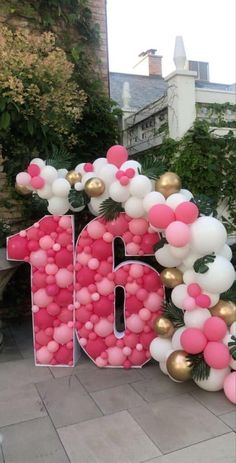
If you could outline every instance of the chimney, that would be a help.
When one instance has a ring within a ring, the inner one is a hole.
[[[133,68],[138,74],[152,76],[158,76],[162,77],[162,56],[158,55],[156,55],[156,49],[148,49],[148,50],[139,54],[139,56],[140,60],[138,62]]]

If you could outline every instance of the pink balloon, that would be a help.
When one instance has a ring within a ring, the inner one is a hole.
[[[132,314],[127,320],[126,325],[127,323],[127,328],[131,331],[135,333],[140,333],[143,331],[144,325],[144,321],[140,319],[140,317],[136,314]]]
[[[20,185],[26,186],[30,185],[31,180],[31,176],[27,173],[25,172],[21,172],[17,174],[16,179],[16,183]]]
[[[56,253],[55,260],[55,262],[58,267],[66,267],[69,265],[73,262],[73,253],[65,249],[63,249]]]
[[[209,296],[208,295],[200,294],[201,295],[197,296],[195,300],[197,305],[198,306],[202,308],[208,308],[210,306],[211,302],[211,300]]]
[[[49,250],[48,249],[52,248],[53,244],[54,244],[54,240],[48,235],[43,236],[45,237],[40,238],[39,243],[40,247],[45,250]]]
[[[82,286],[88,286],[94,282],[95,272],[95,271],[90,269],[90,268],[85,267],[84,269],[83,267],[83,271],[77,273],[77,282]]]
[[[121,214],[118,218],[111,221],[106,224],[107,231],[114,235],[115,236],[122,236],[128,229],[128,222],[126,219],[125,215]]]
[[[30,255],[30,263],[36,267],[38,268],[43,267],[47,264],[48,257],[46,252],[43,250],[39,249],[39,250],[31,252]]]
[[[56,296],[54,295],[58,294],[59,290],[58,286],[55,284],[51,284],[46,287],[46,291],[49,296]]]
[[[196,283],[192,283],[188,285],[187,290],[187,291],[189,295],[190,296],[194,298],[200,295],[201,293],[201,287]]]
[[[123,352],[122,348],[121,348],[114,346],[115,347],[110,347],[107,349],[108,357],[108,363],[113,366],[122,366],[124,362],[126,359],[126,357]]]
[[[46,286],[46,282],[47,276],[46,274],[39,271],[37,271],[33,273],[32,281],[34,286],[35,285],[38,288],[42,288]]]
[[[160,277],[158,274],[151,272],[149,273],[144,275],[143,280],[143,286],[146,291],[150,292],[157,291],[161,286],[161,282]]]
[[[30,252],[33,251],[35,251],[39,249],[39,242],[35,240],[30,240],[32,241],[28,241],[28,248]]]
[[[173,210],[168,206],[164,204],[159,204],[155,205],[149,210],[148,215],[148,219],[151,225],[152,225],[157,228],[164,229],[168,227],[171,223],[175,221],[175,215]]]
[[[225,368],[229,365],[231,357],[228,349],[223,343],[217,342],[208,342],[208,343],[204,351],[204,358],[207,364],[211,367],[217,369],[221,369]]]
[[[55,302],[60,305],[65,306],[72,303],[72,294],[68,289],[64,289],[62,288],[56,296],[55,298]]]
[[[67,349],[67,347],[63,345],[64,346],[60,346],[54,357],[57,364],[59,365],[63,365],[69,364],[67,365],[72,365],[73,359],[73,350],[69,349]]]
[[[119,168],[128,158],[128,152],[124,146],[120,145],[114,145],[108,149],[106,156],[107,160],[110,164],[113,164]]]
[[[35,334],[35,339],[37,343],[43,346],[47,346],[47,345],[50,341],[52,339],[51,336],[47,335],[44,330],[41,330],[36,333]]]
[[[111,293],[113,293],[114,289],[114,282],[109,280],[110,279],[104,278],[99,282],[97,284],[97,289],[98,293],[104,296],[106,296],[110,294]]]
[[[56,230],[58,226],[58,222],[56,222],[53,218],[53,216],[49,217],[45,216],[40,222],[40,230],[44,231],[47,234],[51,233],[55,231],[57,231]]]
[[[29,253],[27,245],[27,240],[26,238],[17,235],[10,237],[8,240],[7,250],[9,259],[22,260],[27,257]]]
[[[177,220],[185,223],[186,224],[190,224],[192,223],[198,218],[199,214],[199,209],[194,203],[186,201],[188,202],[183,202],[176,207],[175,212],[176,218]]]
[[[38,176],[40,173],[40,167],[36,164],[33,163],[29,165],[27,169],[28,174],[32,177]]]
[[[31,184],[34,189],[41,189],[43,188],[45,184],[45,180],[40,176],[36,176],[31,179]]]
[[[69,327],[65,324],[64,324],[54,329],[53,337],[56,342],[63,345],[67,343],[73,339],[73,328]]]
[[[170,245],[177,247],[182,247],[188,244],[190,240],[191,236],[190,230],[188,226],[185,224],[179,221],[174,221],[167,227],[166,232],[166,238]]]
[[[146,359],[147,361],[146,352],[143,350],[139,351],[136,349],[134,349],[129,357],[130,362],[134,365],[140,365],[140,366],[145,363]]]
[[[182,346],[184,350],[188,353],[193,354],[197,354],[201,352],[205,349],[207,343],[207,339],[206,338],[200,329],[196,328],[186,328],[181,335],[180,340]]]
[[[71,217],[69,216],[64,216],[60,217],[59,224],[58,222],[60,228],[66,229],[70,228],[72,226]]]
[[[47,365],[50,364],[51,361],[53,357],[53,354],[50,352],[49,351],[46,346],[44,346],[37,350],[36,355],[36,361],[41,364]]]
[[[57,303],[51,302],[53,303],[48,304],[47,308],[47,312],[51,315],[54,316],[59,314],[60,312],[60,308]]]
[[[85,304],[85,305],[90,303],[91,301],[91,296],[87,288],[85,287],[77,291],[77,299],[80,304]]]
[[[147,232],[148,228],[148,222],[143,218],[137,218],[139,219],[134,219],[129,222],[129,229],[132,234],[137,235],[143,235]]]
[[[142,265],[138,264],[131,264],[130,269],[130,276],[132,276],[134,278],[139,278],[143,276],[144,270]]]
[[[224,383],[224,392],[227,398],[234,404],[236,404],[236,371],[235,371],[233,372],[232,372],[225,378]]]
[[[223,339],[227,332],[227,326],[225,322],[220,318],[216,316],[213,316],[206,320],[206,321],[203,328],[203,331],[205,335],[209,341],[219,341]]]
[[[144,307],[148,309],[153,312],[155,312],[161,308],[162,302],[163,300],[161,296],[156,293],[152,292],[151,291],[148,295],[147,299],[144,302]]]
[[[91,238],[95,239],[102,238],[106,231],[106,229],[104,225],[100,222],[96,221],[92,221],[88,224],[87,229],[88,233]]]
[[[107,297],[103,296],[98,300],[93,303],[94,311],[95,314],[101,317],[106,317],[113,313],[113,301],[110,301]]]
[[[183,302],[183,310],[185,310],[190,311],[195,309],[196,307],[195,299],[194,298],[189,296],[190,297],[186,297]]]
[[[71,272],[64,268],[60,268],[62,269],[59,269],[55,276],[57,285],[61,288],[65,288],[72,284],[73,280],[73,272]]]
[[[105,318],[101,318],[98,323],[95,324],[94,329],[95,333],[99,336],[103,337],[107,337],[109,335],[113,333],[113,324],[106,319]]]
[[[86,351],[91,358],[96,359],[100,354],[106,350],[106,345],[103,339],[99,338],[92,340],[89,339],[86,345]]]
[[[98,239],[93,243],[92,248],[92,253],[93,257],[98,259],[100,260],[107,259],[112,253],[112,247],[111,243],[108,243],[106,242],[102,239]]]
[[[59,348],[59,344],[55,341],[51,341],[47,344],[47,348],[49,352],[53,353],[57,352],[57,351]]]
[[[47,305],[51,303],[53,299],[51,296],[49,296],[44,288],[39,288],[33,295],[33,303],[38,306],[41,307],[47,307]]]

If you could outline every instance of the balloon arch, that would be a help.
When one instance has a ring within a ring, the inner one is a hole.
[[[202,389],[216,391],[223,388],[228,399],[236,403],[235,383],[236,379],[236,304],[219,297],[234,284],[235,272],[231,263],[232,253],[227,243],[226,229],[220,221],[211,216],[205,216],[201,213],[190,191],[182,189],[181,180],[175,173],[167,172],[154,180],[143,173],[142,165],[138,161],[128,160],[128,152],[123,146],[115,145],[108,150],[106,157],[97,159],[93,163],[80,163],[71,172],[48,165],[40,158],[33,159],[25,172],[19,173],[16,178],[16,190],[22,194],[34,193],[47,201],[50,216],[46,216],[29,228],[8,238],[8,258],[30,262],[32,271],[32,302],[35,360],[37,365],[64,366],[73,366],[75,361],[74,337],[76,333],[80,345],[98,367],[140,367],[152,357],[159,362],[162,372],[175,381],[185,381],[192,378]],[[86,225],[79,236],[74,253],[72,216],[64,214],[71,210],[79,213],[86,205],[96,218]],[[119,323],[116,296],[118,286],[124,289],[124,317],[123,328],[119,330]],[[115,252],[114,241],[118,236],[123,240],[126,256],[124,261],[115,266]],[[144,255],[154,255],[157,262],[164,269],[159,273],[150,265],[141,261]]]

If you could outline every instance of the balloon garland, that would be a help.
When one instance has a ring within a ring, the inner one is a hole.
[[[101,249],[111,245],[114,236],[120,235],[125,240],[127,253],[134,255],[145,253],[145,248],[139,246],[144,238],[139,232],[145,222],[149,234],[161,234],[161,239],[157,245],[155,256],[158,263],[164,268],[160,275],[161,281],[171,294],[165,301],[161,315],[148,318],[158,336],[148,344],[145,354],[147,359],[149,354],[160,363],[161,370],[175,381],[184,381],[192,378],[202,389],[216,391],[224,388],[226,396],[236,404],[235,378],[236,360],[236,306],[234,302],[225,300],[222,294],[228,291],[234,283],[235,271],[230,261],[232,257],[231,250],[227,244],[227,234],[222,222],[211,216],[205,216],[200,212],[191,192],[182,188],[181,180],[175,173],[169,172],[157,176],[156,181],[146,175],[138,161],[128,160],[128,152],[123,146],[115,145],[108,150],[106,158],[100,158],[91,163],[80,163],[70,173],[65,169],[58,170],[39,158],[33,159],[25,172],[19,173],[16,178],[16,189],[24,195],[32,191],[48,201],[48,211],[54,216],[66,214],[70,210],[79,212],[87,205],[91,213],[96,216],[102,215],[116,228],[117,218],[124,216],[128,226],[122,235],[117,229],[114,234],[110,233],[108,225],[104,227],[103,218],[97,219],[98,228],[105,227],[101,236],[95,226],[91,236],[89,231],[93,226],[89,224],[83,235],[84,245],[79,244],[78,256],[91,253],[88,281],[78,282],[81,287],[78,290],[91,288],[92,298],[97,298],[99,282],[92,278],[90,283],[91,273],[97,264],[97,256],[93,257],[91,250],[100,241]],[[86,346],[91,338],[88,333],[98,321],[92,312],[93,319],[80,321],[80,305],[78,311],[82,342]],[[98,366],[104,366],[115,356],[102,347],[98,354],[92,349],[90,355],[95,359]],[[128,368],[132,362],[129,358],[133,353],[121,341],[118,345],[107,347],[117,347]],[[150,315],[143,310],[151,311],[144,303],[136,310],[137,322]],[[101,285],[104,299],[109,300],[106,288],[114,282],[110,271],[110,283]],[[143,284],[133,268],[134,274],[129,275],[131,283]],[[109,333],[110,326],[103,323],[96,331]],[[136,339],[135,350],[140,353],[143,349]],[[161,308],[156,301],[156,312]],[[158,287],[153,292],[158,295]],[[132,222],[133,232],[129,231]],[[135,364],[142,365],[141,360]],[[131,271],[132,263],[127,271]],[[82,259],[79,265],[84,265]],[[82,268],[77,266],[78,271]]]

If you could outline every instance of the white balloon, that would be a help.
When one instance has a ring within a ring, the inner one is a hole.
[[[85,173],[84,169],[85,163],[81,163],[77,165],[74,170],[77,172],[78,172],[82,175]]]
[[[166,361],[163,361],[159,363],[160,370],[166,375],[168,375],[168,373],[166,365]]]
[[[35,158],[31,160],[30,164],[35,164],[41,168],[43,168],[45,165],[45,161],[43,159],[39,158]]]
[[[160,264],[161,265],[165,267],[175,267],[180,265],[182,261],[181,259],[178,259],[172,255],[169,248],[170,248],[170,245],[165,244],[162,248],[158,249],[155,253],[155,257],[156,259]]]
[[[70,205],[67,198],[57,197],[58,196],[53,196],[48,202],[48,210],[51,214],[56,215],[62,215],[66,213],[69,210],[70,206]]]
[[[185,327],[178,328],[175,332],[172,338],[172,346],[174,350],[182,350],[183,348],[181,343],[180,340],[182,333],[185,331],[186,327],[184,326]]]
[[[188,268],[192,268],[195,261],[201,257],[201,255],[199,254],[195,254],[197,253],[190,252],[183,260],[183,264]]]
[[[186,270],[185,271],[183,274],[183,282],[187,285],[188,285],[195,282],[195,274],[194,270],[190,269]]]
[[[230,334],[236,336],[236,320],[230,327]]]
[[[109,195],[114,201],[121,202],[121,203],[127,201],[130,195],[128,186],[122,186],[119,181],[114,181],[110,186],[109,191]]]
[[[166,204],[174,210],[175,210],[178,205],[184,202],[186,202],[186,198],[183,194],[179,193],[173,193],[175,194],[171,194],[166,200]]]
[[[97,197],[91,198],[91,200],[88,206],[90,206],[89,208],[92,213],[97,216],[100,214],[100,207],[103,201],[108,198],[108,195],[105,191],[101,196]],[[90,208],[91,206],[91,210]]]
[[[193,194],[188,190],[186,189],[182,189],[181,188],[180,193],[185,196],[186,200],[188,201],[193,198]]]
[[[157,204],[164,204],[165,202],[165,198],[161,193],[154,191],[152,191],[146,195],[143,200],[143,205],[146,212],[147,212],[151,209],[150,208]]]
[[[57,178],[52,184],[52,191],[55,196],[62,197],[67,197],[71,188],[71,186],[69,182],[65,179],[61,178]]]
[[[125,170],[129,168],[133,168],[138,175],[139,171],[141,171],[142,168],[140,163],[134,160],[129,160],[125,162],[121,165],[120,170]]]
[[[225,228],[221,222],[213,217],[202,216],[198,218],[190,227],[191,234],[192,236],[190,244],[197,253],[207,254],[220,251],[226,242],[227,237],[227,233]]]
[[[173,289],[171,293],[171,297],[172,301],[178,308],[182,309],[185,298],[188,297],[187,289],[187,285],[183,284],[180,284]]]
[[[219,255],[223,256],[224,257],[230,261],[232,258],[232,251],[230,247],[226,243],[220,251],[219,250]]]
[[[96,173],[99,173],[104,166],[107,165],[107,159],[103,157],[97,159],[93,162],[93,166]]]
[[[78,191],[82,191],[84,188],[83,184],[80,182],[76,182],[74,186],[75,190]]]
[[[214,293],[222,293],[228,290],[232,285],[234,281],[235,277],[235,271],[233,265],[224,257],[220,256],[216,256],[214,262],[208,264],[208,271],[203,274],[196,273],[196,282],[205,290]]]
[[[65,178],[68,172],[68,170],[63,168],[62,169],[58,169],[58,178]]]
[[[228,347],[228,344],[231,340],[232,333],[231,335],[229,331],[227,331],[227,332],[223,339],[222,340],[223,344],[227,345],[225,346]]]
[[[230,372],[230,368],[226,367],[228,368],[220,369],[216,369],[210,368],[210,373],[208,379],[200,380],[194,380],[194,381],[200,388],[205,390],[208,391],[218,391],[222,389],[223,389],[223,387],[224,381],[226,377]]]
[[[115,165],[109,164],[107,164],[101,168],[99,174],[99,178],[100,178],[105,182],[106,186],[108,186],[112,184],[116,179],[116,177],[115,177],[118,170],[118,169]]]
[[[188,243],[186,246],[180,247],[175,247],[170,245],[170,251],[173,256],[179,259],[183,259],[187,257],[187,256],[190,251],[190,247]]]
[[[143,202],[141,199],[134,197],[130,197],[125,203],[125,210],[126,214],[133,218],[137,218],[142,217],[145,215],[145,211],[143,207]]]
[[[229,366],[230,366],[232,370],[236,370],[236,360],[234,360],[231,356],[231,362],[230,360]]]
[[[89,173],[85,173],[82,177],[81,182],[84,188],[86,181],[87,183],[87,179],[88,180],[95,177],[95,173],[93,172],[87,172]]]
[[[154,338],[151,343],[149,348],[151,356],[158,362],[165,361],[167,353],[172,349],[172,345],[170,340],[169,339],[159,338]]]
[[[48,166],[50,165],[43,167],[42,172],[41,170],[40,176],[48,183],[53,183],[58,177],[58,173],[56,169],[52,166]]]
[[[184,316],[184,320],[186,327],[189,327],[202,329],[207,319],[211,317],[211,313],[208,309],[204,309],[200,308],[202,309],[195,309],[191,311],[185,311]]]
[[[147,177],[143,175],[139,175],[132,178],[129,185],[130,193],[131,195],[136,197],[139,198],[144,198],[147,194],[151,192],[152,188],[152,186],[151,182],[148,177]]]
[[[40,198],[45,199],[50,199],[53,195],[51,185],[50,185],[46,183],[45,183],[44,187],[38,190],[37,193]]]

